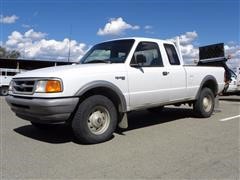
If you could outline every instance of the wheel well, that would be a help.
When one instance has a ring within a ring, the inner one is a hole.
[[[105,87],[95,87],[97,88],[93,88],[89,90],[82,95],[80,97],[80,101],[78,102],[81,102],[87,98],[93,95],[101,95],[105,96],[111,100],[115,106],[118,113],[119,112],[124,112],[124,108],[125,108],[121,101],[121,100],[117,93],[113,90],[109,88]]]
[[[204,85],[203,83],[201,90],[202,89],[206,87],[212,90],[213,94],[216,96],[218,92],[218,87],[216,81],[215,81],[211,79],[207,80],[205,83],[204,81]]]

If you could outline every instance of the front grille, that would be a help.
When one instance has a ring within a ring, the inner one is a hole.
[[[14,80],[13,81],[13,92],[17,94],[33,94],[35,86],[36,81],[34,80],[24,80],[16,79]]]

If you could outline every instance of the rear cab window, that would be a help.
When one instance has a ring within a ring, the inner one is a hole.
[[[177,53],[175,47],[171,44],[164,44],[164,47],[166,51],[169,61],[170,64],[173,65],[180,65],[180,61]]]

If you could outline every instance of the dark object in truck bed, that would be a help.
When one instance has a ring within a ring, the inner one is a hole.
[[[197,65],[200,66],[214,66],[223,67],[225,70],[225,82],[231,81],[231,71],[225,62],[229,59],[225,58],[224,47],[224,43],[218,43],[220,44],[216,44],[200,47],[199,48],[199,61]]]
[[[224,43],[218,43],[220,44],[215,44],[199,47],[199,60],[202,61],[208,61],[212,59],[214,61],[218,59],[225,58],[224,47]]]
[[[224,43],[218,43],[220,44],[215,44],[199,47],[199,60],[198,65],[207,66],[224,66],[224,65],[227,60],[225,57],[224,48]]]

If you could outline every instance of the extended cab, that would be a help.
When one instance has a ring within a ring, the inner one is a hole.
[[[208,117],[212,114],[214,107],[214,99],[224,86],[224,69],[219,67],[207,67],[187,66],[183,65],[183,60],[178,46],[171,42],[156,39],[144,38],[125,38],[105,42],[95,45],[89,50],[81,60],[79,64],[54,67],[36,70],[17,75],[10,83],[9,94],[6,99],[9,105],[18,117],[31,121],[34,126],[43,127],[48,124],[66,122],[71,124],[74,133],[79,141],[86,143],[98,143],[108,140],[112,135],[119,123],[119,127],[127,127],[127,112],[141,109],[160,110],[166,105],[186,103],[193,105],[193,109],[199,117]]]

